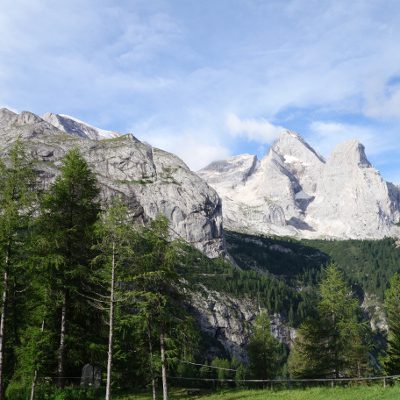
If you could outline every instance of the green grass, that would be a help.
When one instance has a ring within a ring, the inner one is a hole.
[[[171,393],[170,400],[182,400],[186,399],[201,400],[262,400],[266,399],[271,400],[396,400],[400,399],[400,385],[385,388],[377,385],[375,386],[363,386],[344,388],[317,388],[275,391],[265,390],[227,390],[212,394],[196,396],[188,396],[184,390],[175,391]],[[144,394],[119,397],[114,400],[151,400],[151,396]]]

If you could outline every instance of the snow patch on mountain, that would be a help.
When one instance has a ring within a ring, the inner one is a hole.
[[[66,133],[85,138],[94,140],[98,140],[116,138],[122,134],[114,131],[110,131],[98,128],[91,125],[74,117],[67,115],[63,114],[45,113],[42,117],[42,119],[48,122],[57,128]]]

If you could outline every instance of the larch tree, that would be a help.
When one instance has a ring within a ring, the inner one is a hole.
[[[182,248],[179,241],[171,241],[169,237],[169,221],[163,216],[158,216],[149,227],[143,230],[141,234],[141,246],[138,246],[138,274],[134,281],[135,292],[134,296],[137,315],[144,327],[148,337],[150,366],[152,373],[153,396],[155,396],[154,377],[152,354],[154,350],[152,343],[153,338],[157,336],[157,343],[160,354],[161,376],[163,395],[163,400],[168,400],[168,390],[167,375],[168,363],[179,354],[189,354],[189,347],[195,348],[197,338],[192,319],[185,309],[185,289],[177,271],[179,260],[182,255]]]
[[[320,285],[319,290],[320,297],[317,307],[317,318],[303,322],[301,326],[289,359],[289,366],[292,376],[312,378],[321,377],[329,377],[338,378],[342,376],[351,376],[364,374],[368,366],[368,349],[364,342],[364,324],[358,320],[358,301],[353,296],[351,290],[346,284],[341,273],[335,265],[329,265],[325,271],[325,276]]]
[[[99,254],[94,260],[94,263],[100,265],[95,277],[98,281],[108,288],[107,293],[103,294],[98,293],[94,302],[104,305],[108,313],[108,342],[106,382],[106,389],[105,400],[111,400],[111,395],[113,354],[114,338],[114,324],[116,307],[120,304],[123,304],[124,296],[128,296],[125,290],[121,290],[125,283],[121,279],[130,275],[128,282],[135,274],[135,265],[133,259],[135,255],[135,243],[137,240],[137,233],[128,209],[119,198],[114,198],[109,208],[102,216],[96,226],[97,243],[95,247]]]
[[[384,360],[384,364],[385,370],[388,375],[400,375],[400,276],[397,272],[392,278],[390,282],[390,287],[386,290],[385,297],[385,307],[387,315],[388,327],[389,327],[388,334],[386,356]]]
[[[98,201],[99,191],[96,178],[86,162],[77,149],[72,149],[64,156],[59,175],[41,201],[40,233],[41,237],[43,272],[48,286],[59,308],[59,342],[57,352],[57,367],[58,385],[63,387],[65,382],[68,331],[71,320],[80,308],[75,304],[86,289],[85,285],[88,281],[93,250],[94,230],[100,210],[99,199]],[[80,321],[76,321],[76,331],[79,330]],[[74,308],[74,313],[70,312]]]
[[[35,176],[31,162],[23,147],[22,143],[18,140],[12,147],[7,160],[0,163],[0,265],[2,274],[1,287],[0,346],[0,400],[4,398],[5,345],[6,340],[10,294],[16,295],[15,283],[24,272],[23,266],[25,257],[23,253],[27,240],[28,228],[31,220],[35,195],[34,196]]]
[[[269,317],[266,311],[262,311],[257,317],[253,328],[253,332],[248,345],[249,366],[250,372],[255,379],[271,379],[276,376],[282,363],[282,355],[283,351],[282,346],[277,339],[272,336]]]

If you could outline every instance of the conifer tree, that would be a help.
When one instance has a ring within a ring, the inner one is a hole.
[[[59,386],[64,386],[67,360],[67,341],[73,318],[75,318],[74,330],[76,334],[84,334],[85,328],[79,328],[84,322],[83,318],[79,319],[79,312],[83,312],[84,308],[76,306],[85,290],[90,274],[90,262],[93,256],[92,250],[95,224],[98,218],[100,208],[98,199],[99,191],[96,178],[86,162],[76,148],[66,153],[60,170],[60,174],[43,198],[41,204],[40,232],[43,269],[42,273],[52,294],[53,299],[59,308],[59,342],[57,352],[57,373]],[[82,336],[79,341],[68,340],[76,346],[83,342]],[[84,317],[90,321],[90,312]]]
[[[255,379],[271,379],[275,377],[281,365],[282,346],[277,339],[272,336],[269,317],[266,311],[262,311],[257,317],[253,328],[253,332],[248,345],[249,366],[250,372]]]
[[[21,142],[18,140],[11,149],[8,160],[0,163],[0,264],[2,276],[1,287],[0,346],[0,400],[4,397],[5,345],[7,332],[8,316],[11,293],[14,297],[13,301],[15,306],[16,298],[16,283],[21,276],[25,276],[23,265],[26,257],[23,253],[27,240],[27,234],[33,210],[35,175],[30,161]],[[13,333],[15,342],[17,333],[15,328]],[[14,320],[14,329],[16,325]]]
[[[350,376],[361,375],[368,366],[367,354],[368,350],[363,341],[363,324],[358,321],[358,303],[347,286],[341,273],[335,265],[329,265],[325,271],[325,276],[319,287],[320,297],[317,307],[317,318],[303,322],[301,326],[289,359],[289,368],[293,376],[306,378],[327,377],[339,378],[344,375]]]
[[[387,315],[389,331],[388,335],[386,356],[384,363],[385,370],[388,375],[400,375],[400,277],[397,272],[392,278],[390,282],[390,287],[386,290],[385,297],[385,306]]]
[[[124,291],[117,286],[123,286],[124,282],[120,281],[123,277],[129,281],[131,281],[136,272],[133,259],[135,254],[134,250],[137,237],[137,232],[134,227],[133,222],[129,217],[128,209],[119,198],[115,198],[110,207],[97,224],[96,230],[98,241],[96,248],[100,253],[93,262],[101,264],[101,268],[97,272],[97,279],[109,287],[106,296],[100,295],[98,301],[106,305],[108,313],[108,348],[106,390],[105,400],[111,399],[111,388],[114,336],[114,323],[116,307],[121,303],[123,304]]]
[[[182,255],[182,245],[177,241],[170,241],[168,227],[169,221],[163,216],[159,216],[151,223],[150,227],[143,230],[141,236],[142,248],[137,248],[138,254],[138,267],[139,273],[135,280],[135,303],[141,323],[146,327],[149,340],[149,350],[154,351],[151,347],[153,337],[158,336],[158,347],[160,354],[162,389],[163,388],[163,400],[168,400],[167,370],[168,361],[180,354],[189,354],[191,349],[195,348],[198,339],[194,327],[192,319],[184,308],[185,297],[184,292],[184,286],[180,280],[177,271],[177,266]],[[154,375],[151,379],[154,383]]]

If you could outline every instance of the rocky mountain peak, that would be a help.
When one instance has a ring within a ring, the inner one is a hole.
[[[322,156],[317,153],[298,133],[289,130],[285,130],[273,144],[271,147],[276,153],[282,156],[285,162],[289,164],[296,163],[314,163],[315,161],[319,162],[324,163],[325,161]]]
[[[266,234],[287,235],[310,238],[314,237],[353,238],[381,238],[387,236],[400,234],[399,230],[395,225],[400,215],[400,192],[399,188],[384,181],[367,159],[364,146],[355,139],[338,145],[326,161],[297,133],[286,130],[273,144],[264,158],[246,175],[246,179],[233,185],[228,185],[232,177],[242,172],[240,164],[237,160],[250,160],[250,155],[230,158],[231,162],[225,163],[221,160],[218,165],[229,165],[229,172],[224,168],[220,168],[218,175],[204,169],[201,176],[215,188],[222,198],[225,225],[232,230]]]
[[[363,168],[368,168],[373,167],[367,158],[364,145],[357,140],[350,140],[336,146],[336,147],[328,159],[328,164],[333,164],[344,167],[350,168],[354,168],[356,166]]]
[[[14,112],[6,108],[0,108],[0,126],[2,126],[9,125],[17,116],[18,115]]]
[[[20,125],[29,125],[43,122],[42,118],[41,118],[37,115],[31,112],[27,111],[22,111],[22,112],[18,114],[16,120],[15,119],[15,124]]]
[[[89,138],[87,139],[97,140],[113,138],[120,136],[120,133],[101,129],[88,124],[76,118],[63,114],[56,114],[50,112],[43,114],[42,118],[60,130],[66,133],[83,138]]]
[[[116,195],[124,198],[136,220],[140,224],[145,224],[160,214],[165,215],[171,222],[171,236],[181,237],[210,257],[222,256],[225,250],[223,237],[221,201],[217,193],[203,180],[194,173],[175,155],[155,148],[138,140],[132,135],[120,135],[115,132],[101,130],[74,118],[59,114],[47,113],[42,118],[30,112],[15,113],[3,108],[0,112],[0,154],[6,154],[12,144],[17,138],[21,138],[27,150],[35,161],[35,168],[43,186],[47,187],[59,173],[62,158],[70,149],[78,147],[81,153],[97,176],[103,201],[107,202]],[[103,138],[111,138],[114,140],[100,140]]]

